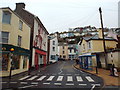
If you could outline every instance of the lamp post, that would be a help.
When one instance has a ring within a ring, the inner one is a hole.
[[[12,53],[14,50],[14,48],[11,48],[10,51],[11,51],[10,56],[10,68],[9,79],[11,79],[12,69],[12,59],[13,53]]]

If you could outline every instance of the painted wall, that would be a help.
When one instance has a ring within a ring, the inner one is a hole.
[[[59,48],[59,57],[61,55],[63,59],[63,56],[66,56],[66,59],[68,59],[68,46],[67,45],[60,45],[62,46],[58,46]],[[63,48],[63,46],[64,46],[64,49]],[[64,51],[64,55],[63,52],[63,51]]]
[[[58,56],[57,57],[58,53],[58,40],[56,36],[54,38],[50,40],[50,53],[49,60],[53,62],[56,62],[58,59],[57,60]],[[55,59],[53,59],[55,60],[51,59],[51,55],[55,55]],[[53,51],[53,47],[55,47],[55,51]],[[53,40],[55,43],[55,45],[53,45]]]
[[[9,32],[9,39],[8,43],[13,45],[17,46],[18,40],[18,35],[22,36],[22,42],[21,47],[27,49],[29,49],[30,43],[30,27],[25,23],[24,23],[22,19],[21,19],[8,9],[3,9],[3,11],[7,11],[6,10],[12,13],[11,18],[11,24],[2,24],[2,21],[0,23],[0,27],[1,25],[0,29],[1,27],[2,31],[7,32]],[[23,29],[21,30],[19,30],[19,21],[20,19],[23,23]],[[0,20],[2,20],[2,13],[2,9],[0,9]]]
[[[88,48],[88,42],[87,42],[84,40],[83,39],[81,46],[80,45],[81,49],[80,47],[81,51],[82,49],[81,53],[87,53],[92,52],[90,53],[95,52],[103,52],[104,51],[103,46],[103,41],[101,40],[92,40],[90,41],[91,45],[91,48]],[[116,41],[105,41],[106,49],[109,48],[115,48],[117,43]],[[85,49],[84,50],[83,43],[85,45]]]

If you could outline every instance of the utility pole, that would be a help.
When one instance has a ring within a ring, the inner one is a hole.
[[[104,31],[103,24],[102,15],[102,11],[100,6],[99,10],[100,14],[101,25],[102,31],[103,42],[104,54],[105,60],[106,70],[108,67],[107,60],[106,49],[105,44]]]

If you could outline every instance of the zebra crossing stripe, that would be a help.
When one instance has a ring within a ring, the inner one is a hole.
[[[23,80],[31,76],[26,76],[24,77],[18,80]]]
[[[82,82],[83,80],[81,76],[80,76],[76,76],[78,83],[79,81]]]
[[[78,85],[84,86],[88,85],[86,84],[80,84]]]
[[[63,76],[59,76],[57,79],[57,81],[62,81],[63,80]]]
[[[61,83],[54,83],[54,85],[61,85]]]
[[[26,80],[32,80],[38,77],[39,76],[34,76],[28,79]]]
[[[86,79],[90,82],[94,82],[94,81],[91,77],[87,76],[86,75]]]
[[[66,83],[66,85],[75,85],[72,83]]]
[[[51,76],[46,80],[48,81],[52,81],[52,79],[56,76]]]
[[[41,81],[47,76],[41,76],[39,79],[36,80]]]
[[[67,81],[73,81],[73,80],[72,76],[67,76]]]

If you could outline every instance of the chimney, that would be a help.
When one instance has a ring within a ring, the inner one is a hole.
[[[23,3],[16,3],[16,10],[20,10],[24,8],[25,10],[25,4]]]
[[[99,29],[98,32],[98,37],[102,39],[103,38],[102,33],[102,29]]]

